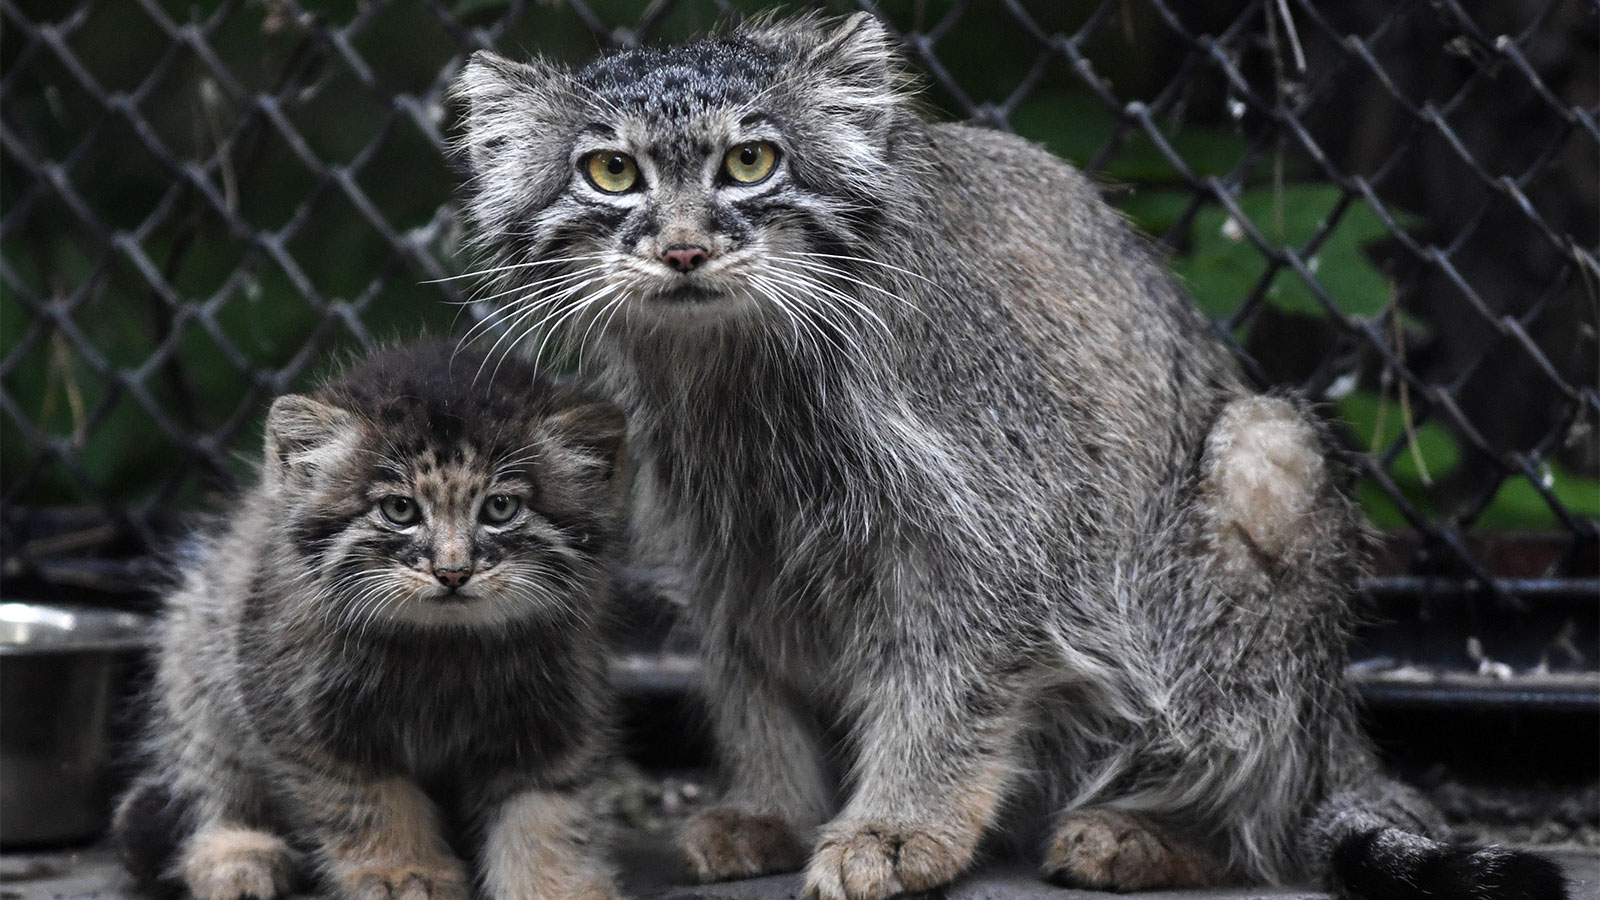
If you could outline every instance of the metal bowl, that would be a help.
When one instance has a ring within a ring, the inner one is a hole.
[[[132,613],[69,606],[0,602],[0,843],[8,847],[82,841],[104,832],[112,784],[112,714],[134,664],[153,641],[153,617]]]

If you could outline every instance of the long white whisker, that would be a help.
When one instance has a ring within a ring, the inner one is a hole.
[[[595,275],[564,288],[557,293],[540,299],[537,303],[528,304],[527,308],[519,312],[506,327],[506,331],[498,338],[487,353],[479,371],[480,377],[484,365],[497,354],[501,345],[509,338],[516,337],[514,344],[519,342],[530,333],[540,327],[552,317],[560,314],[567,308],[561,305],[575,295],[604,279],[605,275]],[[551,306],[555,308],[532,327],[519,330],[521,323]],[[541,356],[536,355],[531,358],[536,363],[540,362]],[[500,362],[494,367],[497,373]],[[501,354],[500,363],[506,358]]]
[[[906,271],[897,267],[864,258],[809,254],[798,255],[784,254],[773,254],[771,259],[803,265],[809,270],[818,270],[841,280],[873,291],[891,299],[925,316],[925,311],[899,294],[864,279],[838,267],[816,261],[817,257],[849,260],[878,265],[896,271]],[[943,287],[928,279],[915,273],[905,272],[928,283],[943,293]]]
[[[435,284],[471,278],[477,278],[530,268],[544,267],[579,261],[604,259],[607,254],[584,254],[553,258],[546,258],[503,265],[485,269],[470,271],[455,275],[418,282],[420,284]]]
[[[844,293],[831,288],[805,273],[789,270],[779,266],[770,266],[767,274],[773,279],[794,289],[796,293],[811,299],[816,303],[827,306],[845,313],[857,312],[860,318],[873,320],[887,333],[887,325],[873,312],[858,300]],[[842,323],[829,321],[842,331]],[[861,334],[857,332],[853,335],[859,340]]]
[[[773,277],[783,280],[798,290],[818,295],[818,300],[833,300],[835,308],[842,308],[848,312],[853,311],[861,318],[878,326],[886,336],[892,336],[892,331],[884,320],[864,302],[846,292],[833,288],[803,272],[791,270],[776,265],[769,268]]]
[[[550,301],[573,282],[591,277],[599,277],[605,266],[588,266],[578,271],[540,280],[517,290],[523,291],[523,295],[491,312],[469,328],[456,343],[458,348],[477,340],[478,331],[487,330],[498,323],[503,328],[512,329],[520,316],[537,309]]]
[[[591,319],[582,336],[577,343],[577,366],[581,371],[584,351],[591,331],[603,318],[605,323],[600,330],[600,335],[603,336],[617,308],[628,299],[629,295],[618,285],[612,285],[590,298],[590,307],[600,302],[609,295],[615,294]]]
[[[770,269],[763,276],[768,291],[777,301],[794,306],[806,314],[799,317],[816,335],[829,343],[840,355],[849,355],[845,346],[840,344],[833,335],[821,327],[822,321],[828,321],[826,317],[819,316],[817,308],[801,295],[780,282],[766,276],[773,274]],[[835,323],[829,322],[834,325],[833,331],[840,339],[849,340],[846,332]]]
[[[555,285],[589,273],[596,272],[609,268],[609,264],[603,261],[559,272],[531,281],[519,281],[511,284],[509,288],[487,296],[473,297],[467,304],[485,304],[513,293],[538,291],[546,286]],[[503,279],[500,283],[510,283]]]
[[[802,339],[808,337],[812,344],[812,353],[816,356],[819,349],[814,338],[801,334],[802,322],[780,293],[781,289],[770,280],[759,275],[748,275],[749,280],[764,293],[783,314],[789,323],[793,350],[799,352]]]
[[[504,304],[487,315],[464,334],[458,343],[464,344],[470,341],[480,329],[491,327],[497,319],[503,323],[506,316],[521,313],[528,305],[540,302],[545,298],[569,285],[574,281],[593,276],[609,267],[602,265],[593,265],[571,272],[563,273],[494,295],[495,298],[511,293],[522,293],[516,300]]]
[[[597,297],[604,297],[614,286],[608,285],[600,294],[587,296],[583,301],[563,309],[555,310],[530,329],[528,333],[541,330],[543,334],[535,358],[542,358],[544,350],[563,322],[573,318],[589,308],[596,302]]]

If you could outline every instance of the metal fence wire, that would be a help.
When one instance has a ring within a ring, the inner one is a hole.
[[[1164,245],[1172,264],[1259,384],[1295,384],[1342,424],[1354,492],[1388,535],[1368,595],[1451,592],[1474,610],[1516,610],[1545,596],[1594,595],[1600,511],[1597,350],[1600,9],[1592,0],[1267,0],[1195,4],[1164,0],[858,3],[887,21],[923,78],[931,114],[1019,131],[1097,175],[1111,201]],[[454,192],[460,176],[443,149],[457,124],[446,85],[474,48],[580,62],[605,48],[680,39],[760,10],[728,0],[366,0],[328,4],[278,0],[0,0],[0,426],[4,442],[0,513],[6,578],[103,587],[125,585],[167,535],[174,512],[212,507],[245,472],[267,398],[323,371],[330,352],[431,329],[460,328],[487,313],[465,272]]]

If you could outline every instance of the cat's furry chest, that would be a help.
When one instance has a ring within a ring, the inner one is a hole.
[[[334,633],[297,641],[292,629],[277,629],[249,644],[278,651],[243,655],[245,701],[257,715],[259,735],[267,744],[286,739],[310,741],[336,757],[371,769],[431,778],[535,769],[553,764],[574,748],[573,716],[604,716],[601,680],[592,661],[534,627],[495,632],[405,630],[380,634]]]

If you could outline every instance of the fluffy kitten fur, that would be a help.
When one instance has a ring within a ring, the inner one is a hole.
[[[1564,893],[1553,866],[1523,853],[1450,849],[1442,820],[1413,791],[1380,775],[1341,674],[1363,526],[1330,477],[1324,434],[1294,397],[1252,395],[1203,319],[1084,176],[1037,147],[1010,135],[921,119],[908,97],[889,35],[866,14],[841,22],[761,23],[678,47],[624,50],[574,72],[477,53],[456,83],[467,110],[462,148],[471,168],[467,208],[520,324],[556,329],[593,382],[624,407],[640,470],[639,532],[688,569],[690,612],[703,633],[708,689],[728,787],[721,804],[689,822],[680,840],[695,875],[707,881],[805,867],[808,892],[821,900],[871,900],[938,887],[967,868],[987,831],[1047,825],[1042,872],[1058,882],[1115,890],[1316,877],[1367,896],[1473,896],[1520,871],[1529,898]],[[770,173],[748,185],[735,176],[733,156],[765,143],[777,156]],[[619,193],[601,189],[596,161],[628,183]],[[833,760],[843,760],[841,803],[829,788]],[[1456,859],[1456,882],[1436,874],[1446,857]],[[823,734],[845,735],[833,757]]]
[[[279,397],[268,414],[262,482],[240,499],[223,529],[206,543],[165,605],[145,769],[120,806],[114,829],[128,867],[147,884],[181,881],[197,900],[269,900],[288,891],[302,855],[339,898],[468,898],[473,880],[457,851],[476,853],[483,894],[494,900],[614,896],[583,793],[607,751],[610,702],[602,628],[622,504],[615,470],[623,425],[617,409],[553,387],[517,360],[494,366],[443,341],[384,351],[309,394]]]

